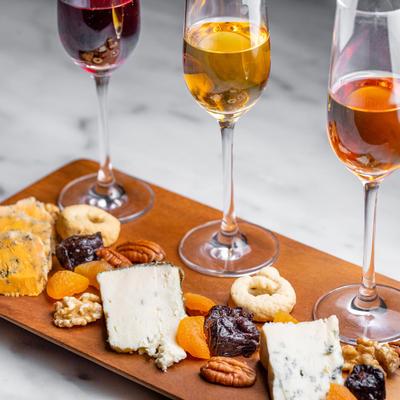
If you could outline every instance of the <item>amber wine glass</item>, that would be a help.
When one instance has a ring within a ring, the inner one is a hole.
[[[184,75],[187,87],[197,102],[201,106],[218,121],[221,130],[223,157],[223,187],[224,197],[222,221],[213,221],[192,229],[183,237],[179,248],[180,256],[188,266],[202,273],[224,277],[231,276],[238,276],[253,272],[273,262],[277,257],[279,250],[278,241],[271,232],[259,226],[245,222],[238,222],[235,214],[233,184],[233,134],[236,121],[254,106],[265,88],[270,74],[270,37],[267,19],[267,9],[265,0],[186,0],[183,53]]]
[[[61,192],[58,199],[58,203],[61,208],[71,205],[85,203],[99,207],[111,213],[123,223],[138,217],[150,209],[153,203],[153,193],[150,187],[140,180],[113,171],[110,154],[108,122],[107,115],[107,92],[111,74],[122,64],[133,51],[138,41],[140,29],[140,0],[58,0],[58,25],[59,35],[64,48],[74,62],[93,77],[96,85],[99,108],[99,142],[100,158],[98,173],[82,176],[69,183]]]
[[[374,246],[377,196],[379,187],[384,178],[400,166],[400,0],[338,0],[333,41],[329,86],[328,113],[328,134],[331,146],[341,162],[362,181],[365,194],[365,209],[363,274],[361,284],[346,285],[335,289],[319,299],[314,309],[314,318],[321,318],[335,313],[340,320],[341,340],[353,344],[358,337],[364,337],[381,342],[395,341],[400,338],[400,291],[392,287],[376,284],[374,258]]]

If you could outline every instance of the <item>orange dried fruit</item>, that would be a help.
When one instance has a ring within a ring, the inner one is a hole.
[[[61,299],[65,296],[71,296],[77,293],[81,293],[87,289],[89,285],[89,279],[84,276],[77,273],[71,271],[63,270],[55,273],[48,281],[46,290],[49,297],[56,299]]]
[[[94,261],[82,264],[74,268],[74,272],[75,272],[88,278],[89,280],[89,285],[99,289],[99,285],[97,281],[97,274],[106,271],[114,269],[109,263],[103,260],[97,260],[99,261]]]
[[[216,305],[214,301],[204,296],[198,294],[190,293],[184,293],[184,300],[185,306],[187,313],[191,316],[206,316],[211,308]]]
[[[330,390],[327,396],[327,400],[357,400],[356,398],[350,391],[347,387],[337,384],[332,383],[330,386]]]
[[[294,318],[293,316],[288,313],[283,311],[279,311],[274,315],[273,322],[276,323],[280,322],[281,323],[286,323],[291,322],[297,324],[299,321]]]
[[[204,359],[210,359],[210,353],[204,332],[204,316],[190,316],[182,319],[179,324],[176,338],[179,345],[188,353],[192,356],[197,358]]]

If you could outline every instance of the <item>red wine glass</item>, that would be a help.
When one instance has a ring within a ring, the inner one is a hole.
[[[66,51],[74,62],[93,77],[96,85],[99,108],[100,164],[97,174],[92,174],[81,177],[69,183],[60,193],[58,203],[61,208],[74,204],[84,203],[99,207],[111,213],[123,222],[136,218],[150,209],[153,203],[154,194],[150,187],[142,181],[120,174],[116,174],[113,170],[110,156],[109,135],[107,115],[107,94],[110,77],[112,72],[121,65],[132,52],[137,44],[140,28],[140,0],[58,0],[58,28],[61,41]]]

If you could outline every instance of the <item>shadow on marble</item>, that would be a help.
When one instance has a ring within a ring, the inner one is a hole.
[[[1,364],[7,359],[7,365],[2,365],[2,371],[0,379],[0,395],[1,399],[16,400],[35,399],[48,400],[69,399],[73,398],[81,400],[98,399],[142,400],[153,399],[164,399],[165,397],[157,394],[143,387],[113,373],[93,363],[15,326],[8,322],[0,320],[0,335],[1,339],[0,354]]]

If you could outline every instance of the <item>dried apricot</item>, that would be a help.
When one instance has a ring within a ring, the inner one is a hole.
[[[344,386],[337,384],[331,384],[330,386],[330,390],[327,396],[327,400],[357,400],[355,396],[351,393],[349,389],[348,389]]]
[[[274,315],[273,322],[276,323],[280,322],[281,323],[286,323],[291,322],[296,324],[300,321],[297,320],[292,316],[288,313],[283,311],[279,311]]]
[[[109,263],[103,260],[94,261],[82,264],[76,267],[74,271],[77,273],[86,277],[89,279],[89,285],[99,289],[99,285],[97,281],[97,274],[106,271],[114,269]]]
[[[49,297],[56,299],[61,299],[66,296],[71,296],[77,293],[83,292],[88,288],[89,284],[89,279],[84,276],[77,273],[71,271],[63,270],[55,273],[48,281],[46,290]]]
[[[206,316],[211,308],[216,305],[214,301],[204,296],[198,294],[190,293],[184,293],[184,300],[185,306],[187,313],[191,316]]]
[[[210,359],[210,353],[204,332],[204,316],[190,316],[182,319],[179,324],[176,338],[179,345],[188,353],[194,357],[204,359]]]

